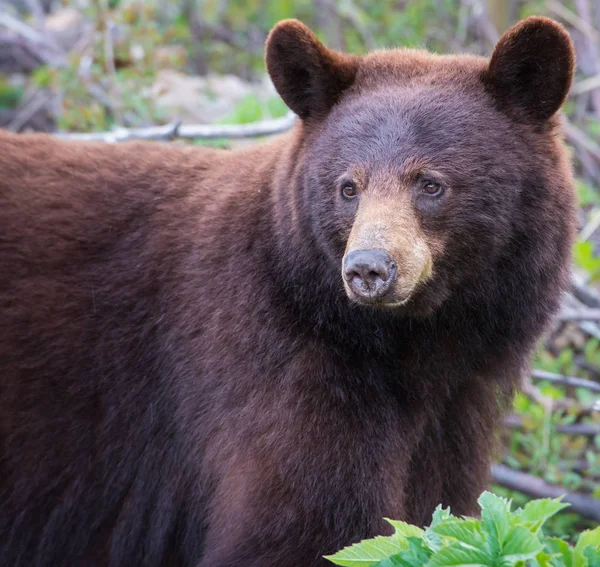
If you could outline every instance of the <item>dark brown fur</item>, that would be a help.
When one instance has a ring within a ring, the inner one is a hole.
[[[322,566],[322,555],[386,530],[383,516],[424,524],[439,501],[458,514],[473,513],[477,496],[486,485],[493,433],[502,399],[512,391],[565,286],[575,219],[571,172],[555,113],[566,95],[572,74],[572,50],[566,32],[548,20],[534,19],[500,41],[493,69],[484,58],[392,50],[356,58],[327,51],[301,23],[283,22],[271,33],[266,62],[283,99],[306,120],[284,137],[242,151],[225,152],[140,143],[117,145],[66,143],[41,135],[0,134],[0,565],[267,567]],[[345,294],[339,268],[359,201],[341,202],[337,182],[348,171],[359,171],[361,199],[381,200],[418,225],[434,257],[432,276],[415,289],[410,303],[394,310],[353,305]],[[442,201],[424,201],[414,190],[415,167],[439,171],[448,187]],[[536,64],[520,66],[516,77],[539,86],[539,72],[551,76],[537,95],[516,84],[505,71],[524,59]]]

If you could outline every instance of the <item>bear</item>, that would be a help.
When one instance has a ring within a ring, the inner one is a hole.
[[[576,205],[571,167],[562,136],[560,110],[572,82],[575,54],[567,31],[549,19],[530,16],[502,35],[490,58],[402,49],[381,50],[360,56],[330,50],[297,19],[277,23],[266,41],[266,65],[276,90],[299,119],[290,131],[243,149],[223,150],[147,142],[108,143],[63,141],[46,134],[0,133],[0,565],[81,566],[317,567],[329,564],[323,556],[367,537],[388,533],[384,516],[424,526],[439,503],[458,515],[477,513],[476,499],[486,485],[496,427],[569,283],[570,251],[576,227]]]

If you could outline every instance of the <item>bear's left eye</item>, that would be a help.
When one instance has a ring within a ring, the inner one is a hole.
[[[344,182],[341,189],[342,193],[343,196],[347,199],[352,199],[356,197],[357,195],[357,190],[356,186],[353,182],[349,181],[345,181],[347,182]]]
[[[444,190],[443,186],[439,183],[429,180],[424,180],[422,184],[421,189],[423,193],[429,196],[436,197],[442,194]]]

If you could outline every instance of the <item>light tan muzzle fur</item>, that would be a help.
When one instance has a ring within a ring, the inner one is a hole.
[[[409,197],[400,198],[363,194],[357,211],[352,229],[348,239],[344,257],[351,251],[380,249],[385,251],[395,263],[397,267],[395,280],[385,295],[374,302],[369,302],[391,307],[406,303],[418,285],[431,276],[433,267],[431,252],[412,207]],[[361,298],[352,291],[343,277],[346,292],[351,300],[361,302]]]

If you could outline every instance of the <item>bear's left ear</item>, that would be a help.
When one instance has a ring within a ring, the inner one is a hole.
[[[305,119],[325,115],[337,101],[344,90],[353,83],[358,65],[357,57],[340,53],[329,49],[320,42],[311,30],[298,20],[291,19],[280,22],[270,32],[266,44],[266,66],[275,87],[287,106],[301,118]]]
[[[557,23],[545,17],[529,17],[509,29],[498,41],[483,79],[487,89],[494,97],[501,107],[516,118],[528,122],[540,122],[549,119],[562,105],[570,89],[575,65],[575,52],[569,34]]]

